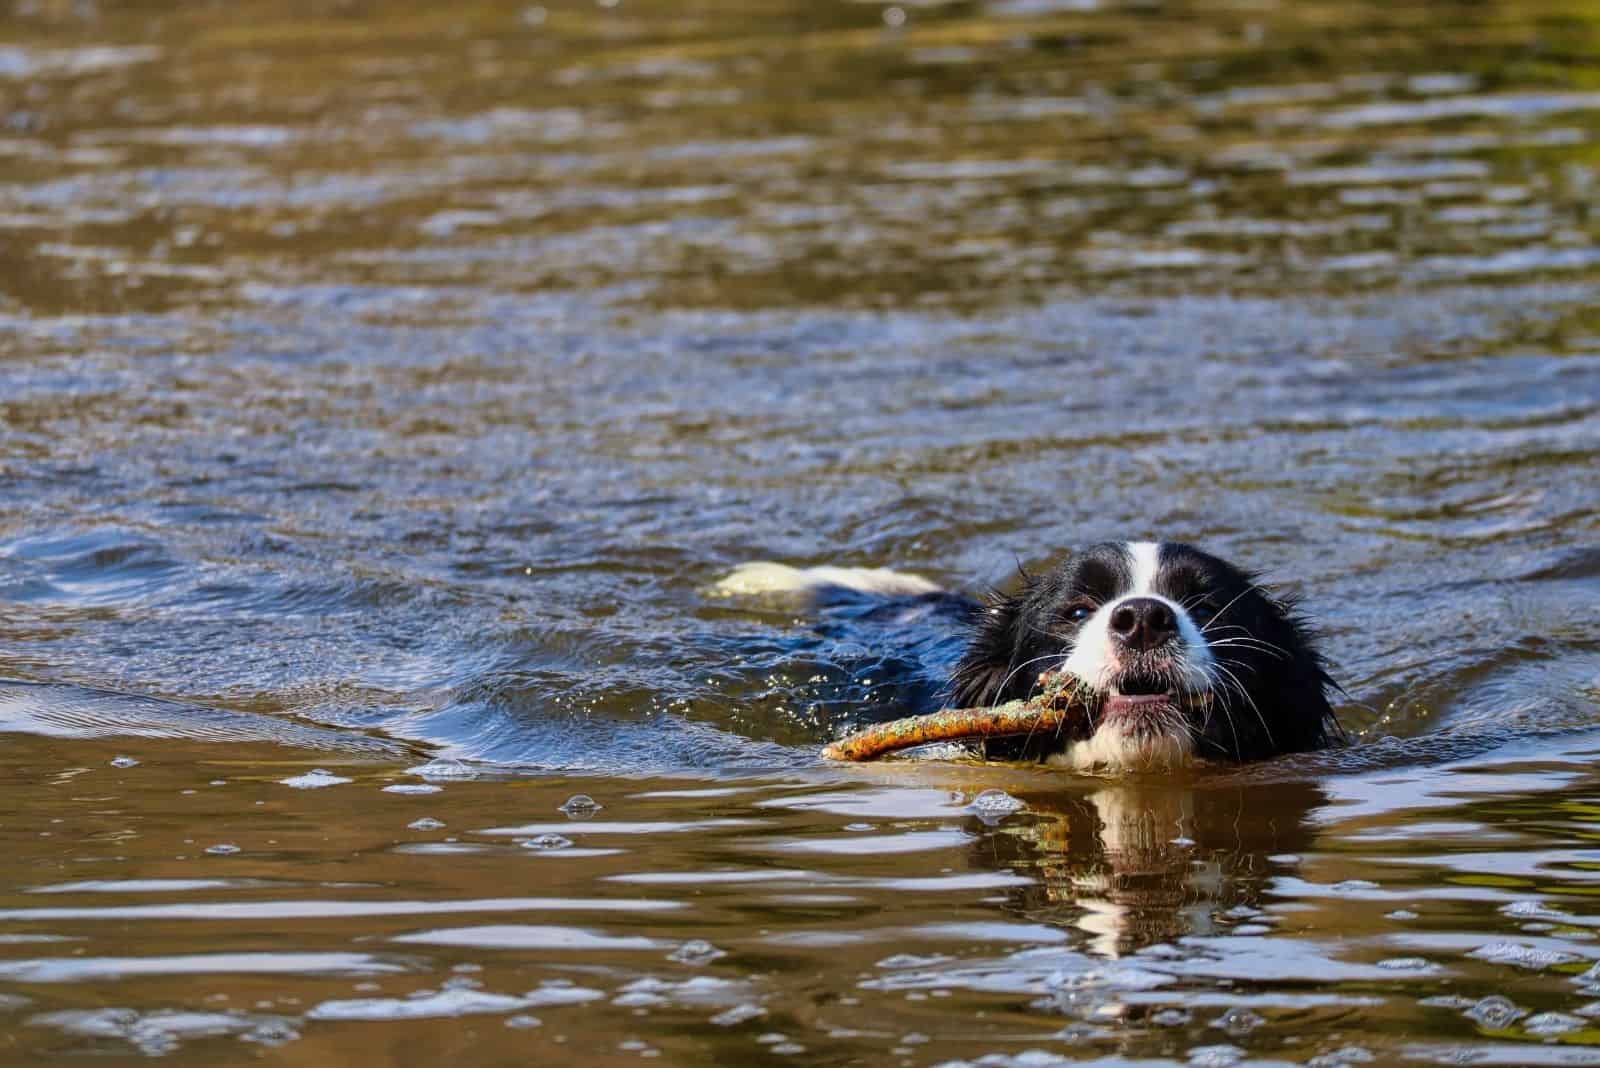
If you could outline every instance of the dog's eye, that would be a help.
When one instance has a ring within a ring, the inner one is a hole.
[[[1067,607],[1064,614],[1066,620],[1074,624],[1081,623],[1089,618],[1095,611],[1094,606],[1084,602],[1077,602]]]
[[[1202,601],[1190,607],[1188,611],[1191,618],[1198,623],[1203,623],[1213,618],[1218,613],[1215,605],[1208,601]]]

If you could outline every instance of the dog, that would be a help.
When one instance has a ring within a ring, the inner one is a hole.
[[[1340,732],[1328,695],[1337,690],[1311,627],[1290,598],[1271,593],[1250,572],[1184,543],[1138,541],[1095,544],[1038,575],[1023,571],[1014,592],[998,593],[986,602],[961,597],[955,602],[968,634],[943,696],[955,707],[989,706],[1031,696],[1045,671],[1066,671],[1093,693],[1093,707],[1082,728],[1060,734],[984,743],[984,756],[1036,760],[1083,771],[1113,773],[1174,768],[1205,762],[1240,762],[1326,747]],[[888,571],[827,568],[804,570],[760,563],[743,567],[722,584],[725,592],[842,590],[915,602],[950,604],[952,596],[925,579]]]

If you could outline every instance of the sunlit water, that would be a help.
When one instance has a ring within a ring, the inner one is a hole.
[[[0,20],[0,718],[6,862],[0,869],[0,1056],[14,1065],[156,1056],[192,1063],[742,1063],[1051,1065],[1062,1059],[1182,1062],[1600,1064],[1600,773],[1599,319],[1596,315],[1600,23],[1585,4],[709,3],[116,7],[27,0]],[[713,595],[715,580],[746,559],[899,567],[975,592],[1084,542],[1124,535],[1192,539],[1264,572],[1318,618],[1344,687],[1348,749],[1250,768],[1114,783],[1031,769],[910,763],[824,768],[815,747],[847,725],[928,704],[959,637],[945,620]]]

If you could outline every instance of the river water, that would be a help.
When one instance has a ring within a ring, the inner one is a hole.
[[[0,825],[0,1063],[24,1065],[162,1057],[178,1064],[1055,1064],[1059,1062],[1600,1064],[1600,589],[1599,486],[1600,20],[1587,3],[799,2],[168,5],[16,0],[0,20]],[[845,725],[928,702],[956,637],[937,622],[714,594],[716,580],[748,559],[901,567],[972,592],[1103,537],[1190,539],[1261,571],[1318,619],[1343,686],[1347,749],[1259,766],[1126,781],[927,761],[826,768],[815,747]]]

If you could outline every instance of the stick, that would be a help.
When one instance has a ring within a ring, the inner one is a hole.
[[[1046,673],[1039,676],[1043,691],[1025,700],[1012,701],[992,708],[946,709],[926,715],[905,718],[869,727],[823,747],[823,759],[864,762],[903,748],[935,742],[1056,732],[1072,723],[1085,722],[1093,706],[1090,696],[1072,677],[1059,673]]]

